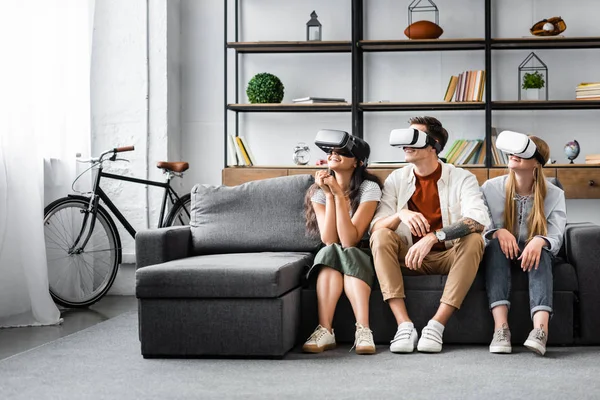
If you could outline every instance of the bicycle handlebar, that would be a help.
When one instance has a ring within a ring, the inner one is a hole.
[[[78,162],[86,163],[90,163],[94,164],[103,162],[107,160],[105,156],[112,154],[112,156],[108,158],[114,162],[116,159],[116,154],[122,152],[126,152],[135,150],[135,146],[131,145],[132,146],[126,146],[115,148],[105,151],[98,157],[94,157],[89,159],[83,160],[78,160]],[[81,157],[81,153],[77,153],[76,158]]]
[[[115,153],[124,152],[132,151],[136,148],[132,145],[131,146],[127,146],[116,148],[114,150]]]

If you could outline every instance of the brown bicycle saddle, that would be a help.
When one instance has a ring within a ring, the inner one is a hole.
[[[559,34],[565,31],[567,27],[563,19],[559,16],[560,17],[554,17],[542,20],[534,24],[530,29],[531,34],[538,36],[554,36]],[[553,25],[554,29],[551,31],[542,29],[547,22]]]
[[[157,164],[157,168],[179,173],[186,171],[189,167],[189,163],[187,162],[171,162],[159,161]]]

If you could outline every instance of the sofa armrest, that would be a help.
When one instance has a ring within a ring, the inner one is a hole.
[[[191,232],[189,226],[181,226],[179,227],[172,227],[148,230],[137,232],[135,239],[136,257],[136,269],[142,268],[146,266],[158,264],[178,259],[185,258],[191,255]]]
[[[565,235],[565,249],[567,261],[575,267],[579,289],[580,339],[582,344],[600,343],[600,319],[597,315],[600,311],[600,225],[588,223],[567,224]]]

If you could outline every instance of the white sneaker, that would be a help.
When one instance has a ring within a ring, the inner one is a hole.
[[[356,327],[354,347],[356,348],[356,354],[375,354],[376,350],[372,334],[372,332],[369,328],[365,327],[358,323],[356,323]]]
[[[302,352],[313,353],[320,353],[326,350],[334,349],[336,346],[335,336],[333,330],[330,332],[325,328],[320,325],[318,325],[314,332],[311,335],[305,343],[302,348]]]
[[[443,342],[442,335],[439,331],[432,327],[428,326],[425,326],[422,331],[421,337],[418,342],[417,349],[421,352],[433,353],[437,353],[441,352]]]
[[[398,326],[398,328],[393,340],[391,342],[390,351],[394,353],[409,353],[413,352],[417,344],[418,338],[418,334],[412,322],[404,322]]]

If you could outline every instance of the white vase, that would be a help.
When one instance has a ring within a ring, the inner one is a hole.
[[[540,100],[540,93],[541,89],[527,89],[525,90],[526,94],[526,99],[529,100]]]

